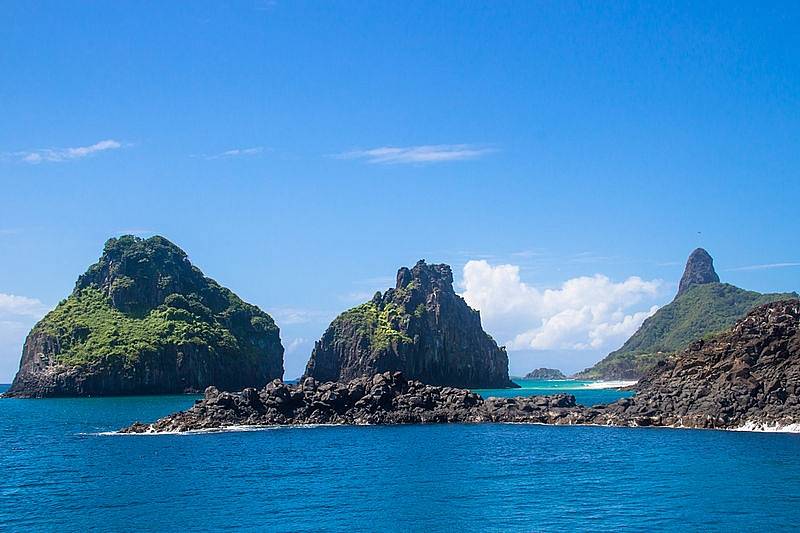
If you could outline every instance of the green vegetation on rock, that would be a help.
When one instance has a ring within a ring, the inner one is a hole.
[[[374,351],[384,350],[394,343],[409,343],[413,340],[401,330],[400,325],[407,322],[407,315],[402,307],[392,302],[382,306],[374,301],[370,301],[342,313],[336,318],[331,326],[335,329],[345,327],[352,328],[359,337],[366,339]]]
[[[214,351],[224,351],[243,356],[254,356],[244,347],[240,346],[237,340],[203,305],[196,301],[187,309],[173,305],[189,301],[179,295],[168,299],[172,305],[166,303],[152,310],[142,317],[129,316],[111,307],[106,297],[96,288],[87,288],[79,291],[63,301],[41,321],[36,326],[33,332],[42,332],[59,341],[60,352],[54,355],[55,361],[68,365],[87,364],[102,358],[120,358],[127,364],[135,362],[141,354],[159,350],[169,345],[181,346],[191,344],[208,347]]]

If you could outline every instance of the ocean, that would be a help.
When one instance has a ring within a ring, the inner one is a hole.
[[[163,531],[167,530],[306,531],[708,531],[793,531],[800,522],[800,435],[647,428],[560,427],[500,424],[381,427],[312,427],[185,435],[129,436],[103,434],[139,420],[148,421],[190,406],[197,396],[26,400],[0,399],[0,463],[3,478],[0,495],[0,531]],[[583,382],[525,382],[523,389],[501,392],[506,395],[570,391],[583,403],[607,402],[628,393],[587,388]]]

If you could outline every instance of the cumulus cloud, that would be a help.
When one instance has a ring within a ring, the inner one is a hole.
[[[307,339],[300,337],[292,339],[285,347],[285,352],[287,355],[296,352],[300,348],[310,343]]]
[[[6,318],[16,316],[30,317],[39,318],[44,314],[45,308],[41,301],[37,299],[10,294],[0,293],[0,318]]]
[[[493,148],[468,144],[448,144],[446,145],[425,145],[401,147],[386,146],[363,150],[355,150],[342,153],[335,157],[342,159],[354,159],[363,160],[372,164],[419,164],[436,163],[475,159],[496,151]]]
[[[48,148],[17,152],[10,154],[21,161],[33,164],[45,162],[61,162],[84,158],[93,155],[97,153],[121,148],[124,145],[118,141],[111,139],[102,140],[91,145],[85,146],[62,148]]]
[[[17,369],[23,344],[27,333],[39,318],[45,314],[46,308],[42,302],[37,299],[10,294],[0,293],[0,382],[6,383],[10,381]]]
[[[503,334],[509,350],[596,350],[616,348],[639,327],[644,320],[658,309],[657,305],[641,306],[656,297],[662,282],[658,280],[647,281],[637,277],[631,277],[621,282],[614,282],[605,275],[584,276],[567,280],[558,288],[540,290],[521,281],[518,266],[508,264],[493,266],[484,260],[470,260],[463,268],[463,296],[469,305],[479,310],[487,328]]]
[[[330,318],[330,313],[326,311],[312,309],[292,308],[275,308],[268,311],[279,325],[291,325],[324,322]]]

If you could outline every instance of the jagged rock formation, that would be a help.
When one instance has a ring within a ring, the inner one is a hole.
[[[576,406],[574,397],[566,395],[517,398],[491,398],[485,401],[477,394],[464,389],[427,385],[418,381],[408,380],[399,372],[387,372],[380,374],[356,378],[347,382],[329,382],[321,384],[310,377],[295,385],[287,385],[277,380],[261,390],[247,389],[239,393],[220,392],[215,388],[208,388],[205,397],[188,410],[165,417],[152,424],[135,423],[121,432],[127,433],[178,432],[221,429],[232,426],[255,426],[317,424],[350,424],[354,425],[507,421],[518,416],[526,421],[545,423],[568,423],[576,417]]]
[[[726,330],[755,307],[774,301],[798,297],[797,293],[777,293],[763,294],[738,288],[729,284],[721,283],[713,267],[713,261],[705,250],[697,249],[690,255],[676,296],[673,301],[660,309],[652,316],[645,320],[641,327],[619,348],[594,366],[574,376],[581,379],[640,379],[658,361],[670,358],[694,341]]]
[[[410,378],[434,385],[444,385],[468,388],[500,388],[517,386],[509,379],[507,354],[481,327],[479,313],[471,308],[454,292],[452,272],[448,265],[440,264],[427,265],[422,259],[411,270],[404,267],[398,270],[396,287],[375,295],[372,300],[339,315],[316,344],[304,374],[320,381],[346,381],[357,377],[390,371],[400,371]]]
[[[247,389],[239,393],[225,393],[212,388],[189,410],[168,416],[152,424],[136,423],[121,431],[133,433],[204,430],[243,425],[332,424],[392,424],[460,422],[506,422],[635,426],[667,426],[705,428],[768,428],[800,424],[800,300],[788,300],[762,306],[752,312],[729,331],[710,340],[695,342],[675,360],[658,364],[640,384],[637,394],[609,405],[590,407],[578,406],[571,395],[498,398],[484,398],[467,390],[427,385],[417,381],[409,381],[399,372],[388,372],[345,382],[319,383],[311,377],[296,385],[288,385],[276,380],[261,390]]]
[[[539,368],[532,371],[525,375],[524,379],[541,380],[562,380],[567,378],[561,371],[557,369],[543,368]]]
[[[691,286],[713,283],[719,283],[720,279],[713,266],[713,260],[709,253],[703,248],[696,248],[690,255],[687,261],[683,275],[679,283],[679,288],[676,297],[681,295],[687,291]]]
[[[205,276],[191,264],[184,252],[165,238],[156,236],[146,240],[129,235],[107,241],[101,259],[79,277],[73,292],[35,326],[26,339],[19,371],[7,395],[29,397],[176,393],[198,390],[214,385],[234,390],[249,386],[261,386],[283,375],[283,352],[277,327],[270,316]]]

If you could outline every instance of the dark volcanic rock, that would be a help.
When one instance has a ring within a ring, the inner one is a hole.
[[[245,302],[194,267],[181,249],[160,236],[144,240],[130,235],[106,242],[102,257],[79,278],[72,294],[39,322],[29,334],[24,346],[20,369],[7,395],[27,397],[178,393],[204,389],[211,384],[234,390],[250,386],[260,386],[283,374],[282,348],[277,327],[271,317],[256,307]]]
[[[402,268],[398,271],[396,287],[375,295],[371,301],[343,313],[336,318],[315,346],[304,375],[323,381],[347,381],[360,376],[391,371],[401,371],[410,378],[434,385],[444,385],[468,388],[492,388],[515,387],[508,375],[508,358],[504,348],[500,348],[482,328],[479,313],[469,307],[463,299],[454,292],[452,272],[448,265],[441,264],[429,265],[420,260],[412,269]]]
[[[468,422],[502,422],[564,424],[591,424],[625,426],[675,426],[701,428],[773,427],[800,423],[800,300],[789,300],[766,305],[755,310],[728,332],[713,339],[695,343],[673,362],[659,364],[641,381],[636,395],[605,406],[587,408],[576,404],[572,395],[495,398],[486,399],[468,390],[430,385],[408,380],[399,372],[387,372],[344,382],[320,383],[309,377],[296,385],[287,385],[276,379],[261,390],[247,389],[239,393],[220,392],[213,387],[189,410],[168,416],[152,424],[135,423],[121,432],[134,433],[208,430],[244,425],[341,424],[390,424]]]
[[[690,254],[682,277],[680,281],[677,296],[681,295],[692,286],[710,283],[719,283],[720,279],[715,270],[713,264],[713,260],[709,253],[703,248],[697,248]]]
[[[532,371],[525,375],[525,379],[552,380],[562,380],[567,378],[561,371],[557,369],[543,368],[539,368]]]
[[[597,422],[633,425],[663,425],[708,428],[735,428],[745,425],[770,427],[800,423],[800,300],[787,300],[764,305],[754,310],[727,332],[711,339],[698,341],[669,361],[661,361],[637,384],[638,392],[629,402],[612,404]]]
[[[560,424],[576,423],[582,411],[576,407],[574,396],[566,395],[523,398],[490,398],[484,401],[479,395],[464,389],[428,385],[418,381],[408,380],[399,372],[387,372],[373,376],[356,378],[348,382],[332,382],[320,383],[310,377],[295,385],[287,385],[277,379],[258,392],[251,388],[236,394],[211,390],[189,410],[171,415],[151,424],[136,423],[121,431],[125,433],[178,432],[217,429],[245,425],[256,426],[314,424],[349,424],[354,425],[505,421]]]

